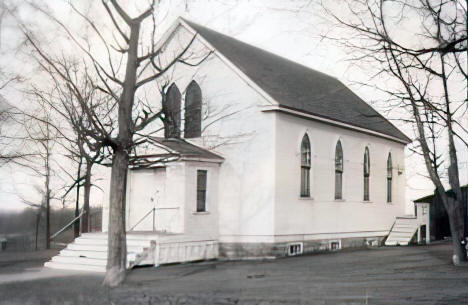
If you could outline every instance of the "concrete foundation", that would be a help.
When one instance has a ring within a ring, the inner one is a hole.
[[[300,244],[301,250],[301,254],[329,251],[336,251],[345,248],[355,248],[374,247],[381,246],[384,238],[384,236],[377,236],[373,237],[356,237],[348,238],[326,239],[303,241],[295,241],[276,243],[219,243],[219,254],[220,258],[235,259],[265,258],[290,256],[289,247]]]

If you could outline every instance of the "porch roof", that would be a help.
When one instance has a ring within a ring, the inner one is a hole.
[[[161,145],[166,147],[170,153],[174,153],[178,155],[183,158],[197,158],[204,159],[217,160],[221,161],[225,159],[224,158],[208,150],[195,145],[184,140],[179,138],[170,138],[154,137],[150,137],[150,141],[151,140]]]
[[[135,155],[131,157],[131,163],[133,168],[138,168],[161,167],[166,163],[178,161],[196,161],[220,163],[224,162],[224,158],[208,150],[195,145],[182,139],[176,138],[148,137],[150,143],[156,147],[156,151],[149,153]]]

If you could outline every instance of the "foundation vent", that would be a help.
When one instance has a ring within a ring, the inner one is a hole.
[[[329,250],[332,251],[337,251],[341,249],[341,241],[339,240],[333,240],[329,241]]]
[[[303,253],[303,243],[301,242],[299,243],[292,243],[287,245],[288,252],[288,256],[292,256],[299,255]]]
[[[379,246],[379,242],[378,240],[373,238],[368,238],[370,239],[366,239],[366,242],[367,246],[374,247],[375,247]]]

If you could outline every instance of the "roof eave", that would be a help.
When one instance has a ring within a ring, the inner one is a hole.
[[[406,145],[412,142],[410,139],[405,136],[405,139],[403,139],[361,127],[353,125],[348,123],[342,122],[328,118],[323,117],[318,115],[309,113],[299,109],[295,109],[291,107],[287,107],[280,105],[276,106],[266,106],[262,107],[262,112],[269,112],[274,111],[286,113],[297,116],[321,122],[340,127],[357,131],[376,136],[397,142],[401,144]]]

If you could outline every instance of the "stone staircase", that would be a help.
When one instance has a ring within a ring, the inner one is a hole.
[[[395,246],[400,245],[405,246],[409,244],[413,238],[417,231],[420,225],[420,223],[416,217],[408,216],[402,217],[397,217],[395,222],[385,242],[385,246]]]
[[[50,261],[46,262],[44,266],[50,268],[58,269],[77,270],[101,272],[105,272],[107,261],[107,233],[84,233],[65,248],[56,256],[52,257]],[[132,234],[127,234],[127,267],[131,269],[134,265],[153,264],[152,253],[148,253],[154,246],[154,235]]]

